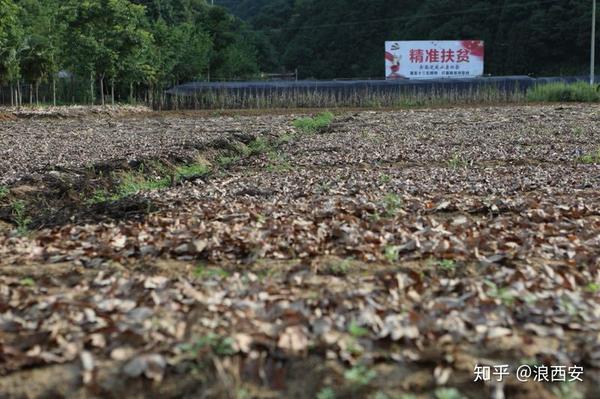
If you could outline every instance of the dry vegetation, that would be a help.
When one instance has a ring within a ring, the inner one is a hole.
[[[8,119],[0,123],[0,397],[290,397],[457,398],[462,397],[557,398],[598,397],[600,361],[600,108],[596,105],[544,106],[410,110],[393,112],[357,111],[298,122],[299,115],[215,116],[175,113],[111,117],[103,115],[61,119]],[[584,384],[519,383],[513,375],[500,384],[472,383],[474,364],[508,364],[513,367],[526,363],[585,367]]]

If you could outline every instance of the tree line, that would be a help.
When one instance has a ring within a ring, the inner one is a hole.
[[[485,72],[494,75],[522,75],[531,74],[539,76],[585,74],[589,72],[589,62],[592,0],[407,0],[399,1],[377,0],[215,0],[215,3],[223,4],[265,36],[268,44],[258,49],[262,64],[272,69],[298,70],[300,78],[332,78],[383,77],[384,53],[383,47],[385,40],[485,40]],[[597,33],[600,40],[600,28]]]
[[[214,6],[205,0],[0,0],[0,89],[9,87],[11,102],[19,104],[29,95],[29,101],[38,101],[40,84],[50,94],[46,101],[56,103],[57,81],[63,97],[69,97],[74,102],[104,103],[139,98],[152,103],[167,87],[187,81],[256,78],[260,72],[291,72],[297,70],[300,78],[383,78],[383,45],[386,40],[425,40],[480,39],[486,42],[485,61],[486,73],[497,75],[529,74],[540,75],[570,75],[587,73],[590,36],[591,0],[405,0],[398,2],[377,0],[214,0]]]
[[[40,84],[45,83],[51,87],[52,102],[56,103],[56,86],[59,76],[79,82],[77,99],[100,103],[133,97],[142,93],[147,101],[152,101],[152,96],[161,94],[166,87],[186,81],[218,79],[230,79],[257,75],[259,67],[255,34],[247,29],[247,25],[224,8],[208,5],[204,0],[0,0],[0,85],[9,86],[12,104],[21,104],[25,95],[38,100]],[[28,83],[29,93],[22,93],[24,83]],[[88,89],[84,90],[81,82],[86,82]]]

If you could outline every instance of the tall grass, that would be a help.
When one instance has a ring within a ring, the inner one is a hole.
[[[480,104],[487,105],[509,103],[520,103],[525,102],[525,93],[517,87],[513,90],[502,90],[492,86],[479,86],[468,88],[437,88],[424,90],[415,88],[409,89],[403,88],[382,90],[371,88],[366,88],[347,90],[319,90],[297,89],[282,90],[274,89],[259,90],[247,89],[228,90],[224,89],[210,89],[187,96],[168,96],[163,109],[259,109],[282,108],[344,108],[348,107],[365,108],[406,108],[434,106]]]
[[[556,82],[558,83],[539,84],[530,88],[527,92],[527,100],[534,102],[596,102],[600,101],[600,93],[597,87],[592,86],[587,83],[583,82],[568,83]]]
[[[230,89],[208,89],[188,95],[169,95],[161,88],[157,87],[151,90],[143,88],[137,89],[131,99],[128,93],[118,93],[117,101],[148,105],[158,110],[167,109],[256,109],[283,108],[409,108],[418,107],[474,104],[489,105],[509,103],[573,101],[583,102],[600,101],[598,92],[582,81],[577,83],[540,83],[525,92],[524,88],[515,87],[510,89],[493,84],[475,84],[471,87],[438,86],[434,88],[426,87],[359,87],[330,89],[325,87],[313,88]],[[91,104],[89,84],[85,78],[68,82],[61,79],[57,87],[57,101],[58,105],[75,104]],[[40,96],[31,104],[50,104],[52,100],[50,86],[42,84],[40,88]],[[0,104],[10,104],[10,89],[0,86]],[[25,94],[31,88],[25,85],[22,90]]]

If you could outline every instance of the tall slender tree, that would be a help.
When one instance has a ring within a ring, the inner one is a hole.
[[[24,50],[22,25],[19,20],[19,6],[10,0],[0,0],[0,82],[2,82],[10,84],[11,100],[11,105],[15,105],[20,106],[21,102],[20,81],[21,76],[20,61],[22,53]]]
[[[53,102],[56,106],[56,81],[60,66],[60,59],[59,54],[64,26],[61,22],[59,11],[59,2],[55,0],[47,0],[43,2],[35,0],[20,0],[21,14],[20,20],[23,24],[25,48],[21,62],[24,79],[35,86],[35,93],[36,103],[39,103],[39,86],[41,82],[51,80]],[[30,88],[30,102],[34,91]]]

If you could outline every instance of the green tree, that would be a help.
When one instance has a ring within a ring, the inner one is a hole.
[[[109,79],[111,86],[111,97],[114,104],[115,82],[120,75],[132,74],[131,68],[126,64],[144,53],[144,46],[148,46],[150,42],[150,34],[144,29],[145,17],[145,8],[125,0],[69,0],[66,5],[65,10],[66,19],[69,26],[66,32],[66,41],[69,45],[65,55],[73,69],[81,74],[87,74],[90,78],[90,87],[91,101],[94,102],[95,92],[94,82],[97,78],[100,83],[101,103],[105,104],[105,80]],[[140,62],[140,68],[143,68],[144,62]]]
[[[23,42],[23,34],[22,27],[19,20],[19,8],[12,0],[0,0],[0,83],[9,83],[11,87],[11,104],[21,105],[21,95],[19,85],[21,76],[20,61],[21,55],[24,49]],[[16,82],[16,88],[13,86]]]
[[[218,79],[228,79],[244,77],[250,77],[257,74],[259,70],[255,44],[244,23],[227,12],[226,8],[216,7],[209,7],[203,20],[207,27],[207,30],[212,40],[213,46],[210,57],[210,64],[209,66],[212,76]]]
[[[186,81],[201,79],[208,71],[208,60],[212,45],[210,38],[200,24],[196,25],[190,22],[180,22],[175,25],[168,25],[164,19],[160,18],[151,25],[154,39],[154,47],[152,53],[153,64],[155,72],[154,79],[150,86],[150,93],[154,93],[157,88],[160,95],[165,87]]]
[[[147,9],[147,14],[153,25],[152,29],[156,45],[156,63],[159,67],[159,81],[165,84],[176,84],[184,81],[227,77],[232,78],[248,75],[255,75],[258,71],[258,64],[256,54],[256,45],[253,34],[245,29],[246,25],[240,20],[234,17],[223,8],[210,6],[203,0],[174,1],[170,0],[138,0],[137,3],[145,5]]]
[[[59,3],[55,0],[48,0],[44,2],[33,0],[21,0],[21,21],[23,21],[24,39],[24,49],[21,61],[21,68],[23,72],[23,76],[27,82],[35,84],[36,102],[39,102],[39,86],[42,81],[52,80],[53,102],[56,106],[56,79],[60,66],[60,59],[59,54],[64,26],[61,22],[59,15]],[[32,90],[30,90],[30,103],[32,96]]]
[[[208,65],[208,60],[212,45],[210,38],[200,25],[195,25],[190,22],[183,22],[171,27],[167,27],[164,21],[160,20],[157,24],[156,31],[157,40],[160,39],[159,48],[160,53],[159,64],[162,68],[161,77],[163,81],[175,84],[189,80],[200,79],[202,75],[206,73]]]

